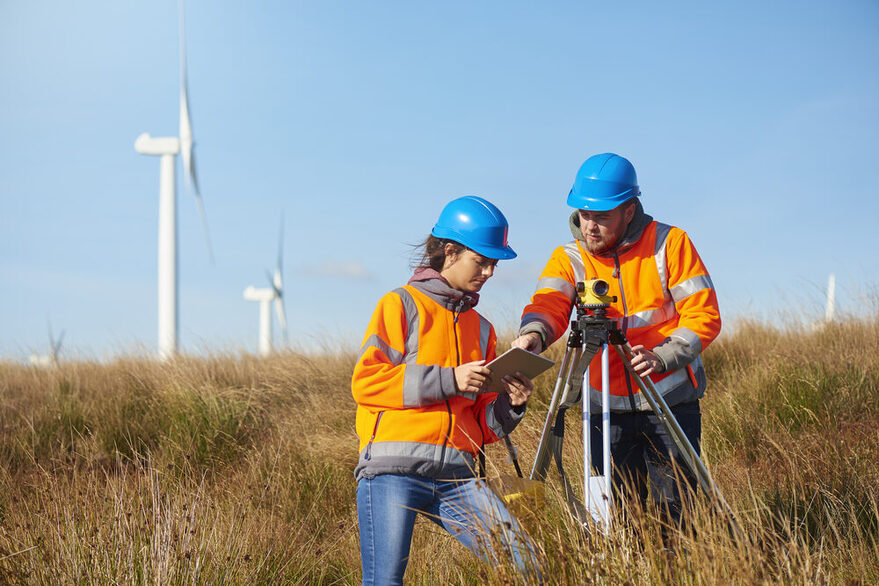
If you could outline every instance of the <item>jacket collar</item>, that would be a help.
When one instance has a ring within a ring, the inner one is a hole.
[[[416,269],[408,284],[416,288],[447,309],[458,313],[466,311],[476,306],[479,299],[479,293],[465,293],[453,288],[439,272],[430,268]]]
[[[652,216],[645,213],[640,200],[636,200],[636,207],[634,215],[626,230],[615,246],[602,253],[592,256],[605,257],[610,257],[620,254],[634,245],[641,237],[645,229],[653,220]],[[582,242],[583,238],[580,228],[580,217],[578,211],[574,211],[569,218],[569,227],[574,238]]]

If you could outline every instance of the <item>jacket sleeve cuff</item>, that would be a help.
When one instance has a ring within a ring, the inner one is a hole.
[[[539,353],[542,353],[547,347],[546,341],[548,337],[546,327],[541,322],[532,322],[521,327],[518,333],[518,336],[522,336],[530,333],[534,333],[538,334],[540,341],[540,349]]]
[[[664,367],[664,372],[669,372],[683,367],[690,363],[698,357],[698,352],[694,352],[694,349],[684,341],[678,338],[669,337],[653,349],[653,351],[661,361]]]
[[[525,413],[525,405],[517,407],[512,406],[509,401],[509,396],[506,394],[500,394],[492,404],[492,408],[495,420],[500,426],[502,433],[497,433],[498,430],[494,430],[498,437],[502,437],[511,433],[523,418]]]

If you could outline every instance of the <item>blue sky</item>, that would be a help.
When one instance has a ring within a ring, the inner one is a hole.
[[[636,164],[646,212],[688,231],[712,274],[727,325],[747,316],[773,321],[788,317],[820,318],[827,276],[836,273],[838,309],[857,314],[877,291],[879,192],[874,176],[879,162],[879,4],[869,1],[697,3],[495,2],[245,2],[190,0],[186,6],[189,95],[199,176],[217,262],[211,265],[195,205],[178,172],[181,344],[186,352],[255,350],[258,308],[241,297],[246,285],[263,286],[277,254],[280,215],[285,216],[284,273],[291,343],[303,349],[322,344],[356,346],[378,297],[408,279],[409,245],[425,237],[446,201],[461,195],[482,195],[500,206],[511,224],[510,241],[520,257],[503,263],[484,289],[480,308],[501,330],[513,327],[552,248],[569,240],[565,198],[579,164],[592,153],[618,152]],[[0,357],[19,359],[47,347],[47,323],[66,332],[63,352],[93,358],[155,349],[156,341],[158,159],[137,154],[132,146],[137,135],[176,136],[179,86],[177,0],[4,1],[0,1]]]

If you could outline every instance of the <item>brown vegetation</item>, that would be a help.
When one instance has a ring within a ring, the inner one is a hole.
[[[359,583],[359,561],[353,475],[357,447],[349,382],[355,355],[341,352],[312,357],[288,353],[264,360],[247,357],[183,358],[167,365],[136,359],[66,363],[50,370],[0,363],[0,583],[191,583],[196,584]],[[627,527],[618,522],[609,536],[586,533],[569,517],[555,477],[548,482],[545,503],[522,512],[542,559],[547,583],[830,583],[879,583],[879,369],[879,319],[833,323],[817,331],[777,330],[750,324],[716,342],[705,355],[711,383],[704,405],[704,457],[736,515],[745,537],[735,540],[722,520],[702,501],[693,513],[693,533],[681,534],[673,552],[663,547],[659,522],[650,510],[635,512]],[[515,583],[521,580],[508,567],[483,564],[429,522],[418,523],[407,578],[410,583]],[[538,441],[555,373],[542,376],[524,422],[514,435],[526,472]],[[566,450],[571,478],[578,478],[579,430],[572,416]],[[493,473],[512,473],[503,446],[488,450]]]

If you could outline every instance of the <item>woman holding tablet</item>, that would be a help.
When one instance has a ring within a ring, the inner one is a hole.
[[[493,326],[473,309],[479,298],[478,292],[493,273],[498,260],[512,259],[517,255],[507,243],[508,223],[499,209],[482,198],[467,196],[448,202],[422,248],[422,258],[408,284],[382,296],[370,320],[352,379],[352,392],[357,404],[356,427],[360,440],[360,458],[355,470],[363,584],[401,584],[407,563],[416,516],[419,511],[446,530],[476,554],[491,562],[510,558],[522,572],[537,568],[531,543],[499,499],[476,474],[478,458],[483,446],[509,434],[522,418],[533,387],[527,376],[503,376],[504,393],[483,392],[491,374],[484,364],[495,357],[496,336]]]

